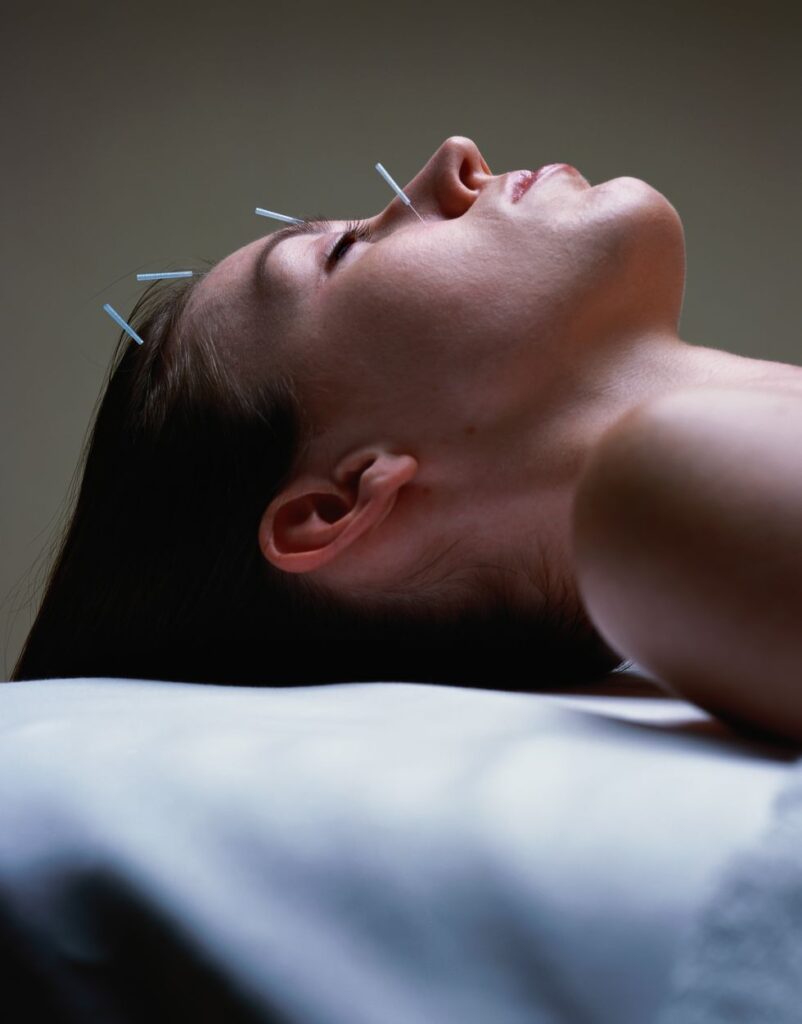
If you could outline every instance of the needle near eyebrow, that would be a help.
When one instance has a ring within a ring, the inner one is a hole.
[[[258,215],[289,223],[303,223],[302,219],[289,216],[262,208],[257,207],[254,212]]]

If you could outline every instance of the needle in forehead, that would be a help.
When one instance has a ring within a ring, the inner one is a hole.
[[[405,205],[409,207],[422,222],[424,220],[412,205],[411,201],[388,173],[381,163],[376,162],[375,168],[391,188],[398,196]]]

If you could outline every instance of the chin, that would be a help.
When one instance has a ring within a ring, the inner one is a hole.
[[[616,217],[620,240],[630,252],[631,256],[648,276],[668,279],[674,281],[679,277],[684,286],[685,266],[686,261],[684,228],[679,213],[666,196],[643,180],[633,177],[620,177],[608,183],[615,188]]]
[[[683,225],[677,210],[663,194],[642,179],[626,176],[613,179],[596,187],[590,194],[597,193],[592,202],[592,242],[589,246],[596,272],[597,297],[608,314],[653,318],[656,313],[662,323],[676,330],[684,294],[685,272],[685,242]]]
[[[622,217],[632,221],[634,226],[644,223],[644,226],[653,221],[655,225],[662,233],[681,239],[684,248],[684,230],[679,213],[665,195],[651,185],[639,178],[624,176],[608,181],[604,186],[619,209]]]

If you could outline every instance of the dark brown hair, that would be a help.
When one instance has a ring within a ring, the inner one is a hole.
[[[283,574],[264,559],[256,535],[263,510],[291,477],[313,433],[290,373],[275,372],[268,379],[241,381],[221,358],[217,342],[225,326],[199,325],[183,315],[198,279],[155,287],[145,293],[128,320],[146,343],[140,346],[121,335],[76,473],[74,507],[56,550],[41,604],[11,679],[99,676],[278,686],[364,680],[418,681],[528,690],[597,679],[620,665],[622,659],[603,642],[582,610],[548,592],[539,612],[515,607],[502,587],[467,577],[458,589],[434,575],[435,566],[374,599],[331,593],[302,575]]]

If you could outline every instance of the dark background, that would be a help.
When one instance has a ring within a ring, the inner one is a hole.
[[[134,273],[218,258],[278,226],[252,215],[256,204],[298,216],[358,217],[376,213],[392,196],[372,167],[378,159],[403,186],[449,134],[474,138],[494,173],[559,161],[575,164],[592,184],[621,175],[639,176],[668,196],[685,224],[688,270],[681,336],[690,342],[766,359],[800,364],[800,105],[802,70],[800,5],[787,3],[490,3],[251,3],[104,2],[2,5],[2,332],[0,336],[2,531],[0,566],[0,636],[7,679],[34,612],[31,567],[53,535],[118,331],[101,309],[108,301],[126,316],[141,289]]]

